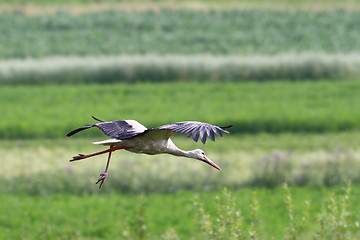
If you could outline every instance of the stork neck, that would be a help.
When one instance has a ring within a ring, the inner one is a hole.
[[[185,151],[179,148],[170,140],[171,142],[168,143],[168,151],[169,149],[168,153],[176,156],[181,156],[190,158],[194,158],[193,157],[191,153],[191,151]]]
[[[191,152],[192,151],[185,151],[178,148],[177,149],[173,149],[173,151],[169,153],[174,155],[177,156],[181,156],[191,158],[193,158]]]

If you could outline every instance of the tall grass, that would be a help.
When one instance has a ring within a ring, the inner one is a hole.
[[[291,150],[291,145],[287,145],[287,137],[281,138],[273,135],[267,142],[282,142],[280,150],[262,149],[261,145],[253,144],[250,149],[242,148],[241,142],[250,140],[234,137],[228,137],[208,146],[201,146],[195,143],[191,144],[185,139],[174,139],[178,146],[185,149],[203,148],[209,157],[224,170],[220,172],[196,160],[182,159],[166,155],[151,156],[141,155],[118,151],[114,154],[111,164],[109,177],[101,193],[118,192],[124,193],[159,192],[164,193],[177,192],[183,190],[203,191],[216,190],[223,187],[227,187],[231,189],[240,189],[244,187],[265,187],[274,188],[286,183],[296,186],[336,186],[342,184],[348,179],[356,184],[360,184],[360,154],[358,148],[343,147],[342,149],[330,147],[324,148],[320,145],[312,144],[303,149]],[[26,193],[34,195],[47,195],[55,193],[71,193],[94,194],[99,193],[95,183],[105,164],[106,156],[99,156],[92,159],[69,163],[68,160],[79,153],[90,153],[102,150],[101,148],[89,145],[87,141],[58,141],[20,141],[13,144],[3,142],[0,151],[2,158],[2,170],[7,173],[0,177],[3,184],[0,187],[0,193]],[[336,135],[327,138],[334,146],[338,144]],[[266,138],[258,137],[257,141],[265,141]],[[352,138],[352,141],[358,142],[358,138]],[[308,141],[312,138],[305,138],[302,141]],[[298,138],[300,143],[303,136]]]
[[[0,44],[0,58],[5,59],[71,55],[84,56],[93,56],[129,54],[174,54],[187,55],[192,54],[239,55],[264,54],[268,55],[287,52],[307,52],[348,53],[360,51],[360,37],[358,25],[359,13],[350,11],[325,11],[321,12],[297,11],[250,10],[238,11],[233,10],[221,11],[204,11],[165,10],[157,12],[148,11],[142,12],[106,11],[77,15],[61,12],[53,15],[35,16],[29,16],[18,14],[0,14],[0,42],[5,44]]]
[[[356,197],[360,191],[358,186],[354,185],[350,192],[335,188],[290,188],[288,193],[281,188],[271,189],[244,189],[237,191],[200,192],[196,194],[185,191],[172,194],[159,194],[135,195],[113,194],[83,195],[56,194],[47,196],[9,195],[0,194],[0,211],[4,214],[0,214],[0,239],[7,239],[114,239],[165,239],[169,240],[186,239],[218,239],[222,236],[236,238],[233,233],[239,233],[243,239],[289,239],[287,234],[289,225],[288,213],[289,209],[285,199],[291,196],[293,202],[292,207],[294,225],[298,234],[296,239],[337,239],[338,235],[342,239],[359,239],[359,205]],[[254,221],[252,202],[257,202],[257,217]],[[252,233],[255,227],[257,236]],[[306,222],[302,219],[306,216]]]
[[[238,82],[253,80],[265,81],[270,80],[279,80],[330,79],[356,77],[360,76],[360,56],[356,54],[349,55],[309,54],[283,54],[272,56],[224,56],[194,55],[188,56],[182,55],[136,55],[105,57],[64,57],[37,59],[15,60],[0,61],[0,83],[11,84],[24,84],[74,83],[93,82],[97,83],[132,82],[141,82],[145,81],[152,82],[192,81],[213,82],[233,81]]]
[[[355,239],[359,237],[360,231],[357,220],[358,214],[355,210],[349,208],[351,187],[348,183],[341,194],[330,193],[329,196],[322,200],[321,204],[322,206],[321,211],[317,213],[316,221],[312,215],[310,220],[310,209],[313,207],[310,200],[303,200],[307,203],[298,216],[295,212],[296,208],[293,201],[293,196],[289,187],[284,184],[285,196],[281,207],[286,209],[287,213],[287,224],[282,226],[283,237],[277,236],[277,239],[299,240],[302,239],[332,239],[336,240]],[[262,218],[258,223],[258,219],[250,218],[244,220],[245,217],[241,210],[245,211],[245,207],[237,205],[235,196],[225,189],[221,195],[215,197],[213,206],[216,210],[215,211],[205,210],[204,205],[196,198],[194,202],[195,206],[198,210],[198,224],[204,236],[204,239],[258,239],[254,233],[253,226],[264,225],[273,225],[274,223],[265,222]],[[251,202],[256,202],[255,209],[253,203],[246,207],[252,212],[258,211],[258,200],[254,191]],[[259,239],[270,239],[274,235],[270,232],[265,234],[261,231]]]
[[[208,122],[222,126],[233,124],[232,133],[267,132],[307,132],[346,131],[360,129],[360,124],[358,120],[360,116],[359,106],[353,103],[359,102],[360,81],[348,81],[328,82],[324,81],[314,82],[300,82],[290,83],[286,82],[248,83],[209,83],[205,84],[193,83],[131,84],[81,84],[74,87],[69,85],[58,86],[54,85],[28,86],[1,86],[0,91],[1,112],[3,116],[0,120],[0,138],[4,139],[9,138],[63,138],[66,133],[82,125],[93,123],[92,115],[104,120],[136,119],[148,127],[155,127],[162,124],[186,120],[195,120]],[[78,136],[104,136],[96,129],[91,129],[78,134]]]
[[[215,200],[217,209],[216,210],[216,217],[215,221],[211,219],[211,215],[206,213],[205,212],[203,204],[197,199],[195,199],[194,204],[199,213],[199,218],[198,224],[204,235],[206,239],[212,240],[223,239],[235,240],[236,239],[244,239],[246,234],[243,229],[243,225],[244,225],[240,210],[236,209],[236,201],[226,189],[223,191],[222,198],[216,196]]]
[[[100,3],[96,0],[51,0],[53,1],[47,0],[32,0],[32,4],[45,4],[49,5],[54,4],[71,4],[78,3],[76,4],[87,3]],[[102,0],[101,3],[109,3],[111,4],[120,2],[121,3],[137,3],[142,4],[149,3],[160,4],[166,2],[165,0],[120,0],[122,1],[116,0]],[[285,4],[287,7],[286,3],[288,3],[296,6],[297,4],[306,3],[314,3],[310,0],[292,0],[294,1],[286,0],[274,0],[273,3],[281,4]],[[211,7],[211,3],[217,3],[221,5],[225,5],[231,3],[233,4],[233,1],[225,0],[199,0],[195,1],[199,4],[201,3],[206,5],[210,3]],[[238,3],[256,3],[265,4],[269,2],[266,0],[238,0]],[[0,3],[29,3],[25,0],[0,0]],[[192,3],[192,0],[175,0],[171,2],[172,4],[177,3]],[[333,3],[339,3],[335,0],[322,0],[318,2]],[[356,3],[356,0],[343,0],[344,3],[352,4]]]

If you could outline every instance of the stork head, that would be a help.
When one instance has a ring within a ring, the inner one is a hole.
[[[212,161],[208,158],[203,150],[199,149],[197,149],[190,151],[191,153],[191,157],[198,160],[202,161],[217,169],[221,171],[221,168],[219,167]]]

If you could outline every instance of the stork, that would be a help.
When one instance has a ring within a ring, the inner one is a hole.
[[[108,153],[107,163],[104,172],[102,172],[96,184],[100,183],[99,188],[100,190],[108,175],[108,170],[112,151],[113,152],[122,149],[135,153],[140,153],[152,155],[165,153],[177,156],[191,158],[202,161],[219,170],[222,170],[217,165],[208,158],[203,150],[199,149],[188,151],[181,150],[174,144],[170,137],[176,133],[180,133],[192,138],[196,143],[200,137],[200,141],[205,144],[208,136],[213,141],[215,141],[215,134],[222,137],[222,132],[226,133],[230,133],[224,129],[232,126],[220,127],[206,123],[194,121],[190,121],[178,122],[148,129],[137,121],[134,120],[109,121],[105,122],[93,116],[91,117],[99,122],[98,123],[87,125],[76,129],[68,133],[67,136],[69,137],[83,130],[94,127],[99,128],[103,133],[112,138],[110,139],[92,143],[98,145],[109,146],[109,149],[91,154],[86,155],[82,154],[73,157],[70,162],[84,159],[98,155]]]

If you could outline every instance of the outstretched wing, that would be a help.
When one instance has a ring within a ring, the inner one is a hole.
[[[134,120],[125,120],[121,121],[101,122],[94,125],[99,128],[103,133],[110,137],[122,140],[134,137],[142,133],[147,130],[147,128],[138,122]]]
[[[123,120],[121,121],[117,121],[101,122],[94,124],[87,125],[80,128],[74,130],[67,134],[67,136],[71,136],[75,134],[80,131],[93,127],[97,127],[98,128],[105,134],[110,137],[122,140],[125,139],[131,138],[143,133],[147,130],[147,128],[138,122],[134,120]],[[97,119],[93,117],[94,119],[99,120]]]
[[[179,122],[165,125],[154,128],[148,130],[146,131],[159,130],[167,130],[176,133],[180,133],[185,135],[188,137],[192,137],[195,142],[197,142],[200,137],[201,142],[205,144],[208,136],[212,141],[215,141],[215,134],[221,137],[222,137],[222,132],[226,133],[230,133],[227,131],[223,129],[225,128],[232,127],[230,126],[224,127],[220,127],[206,123],[193,121],[187,121],[183,122]]]

